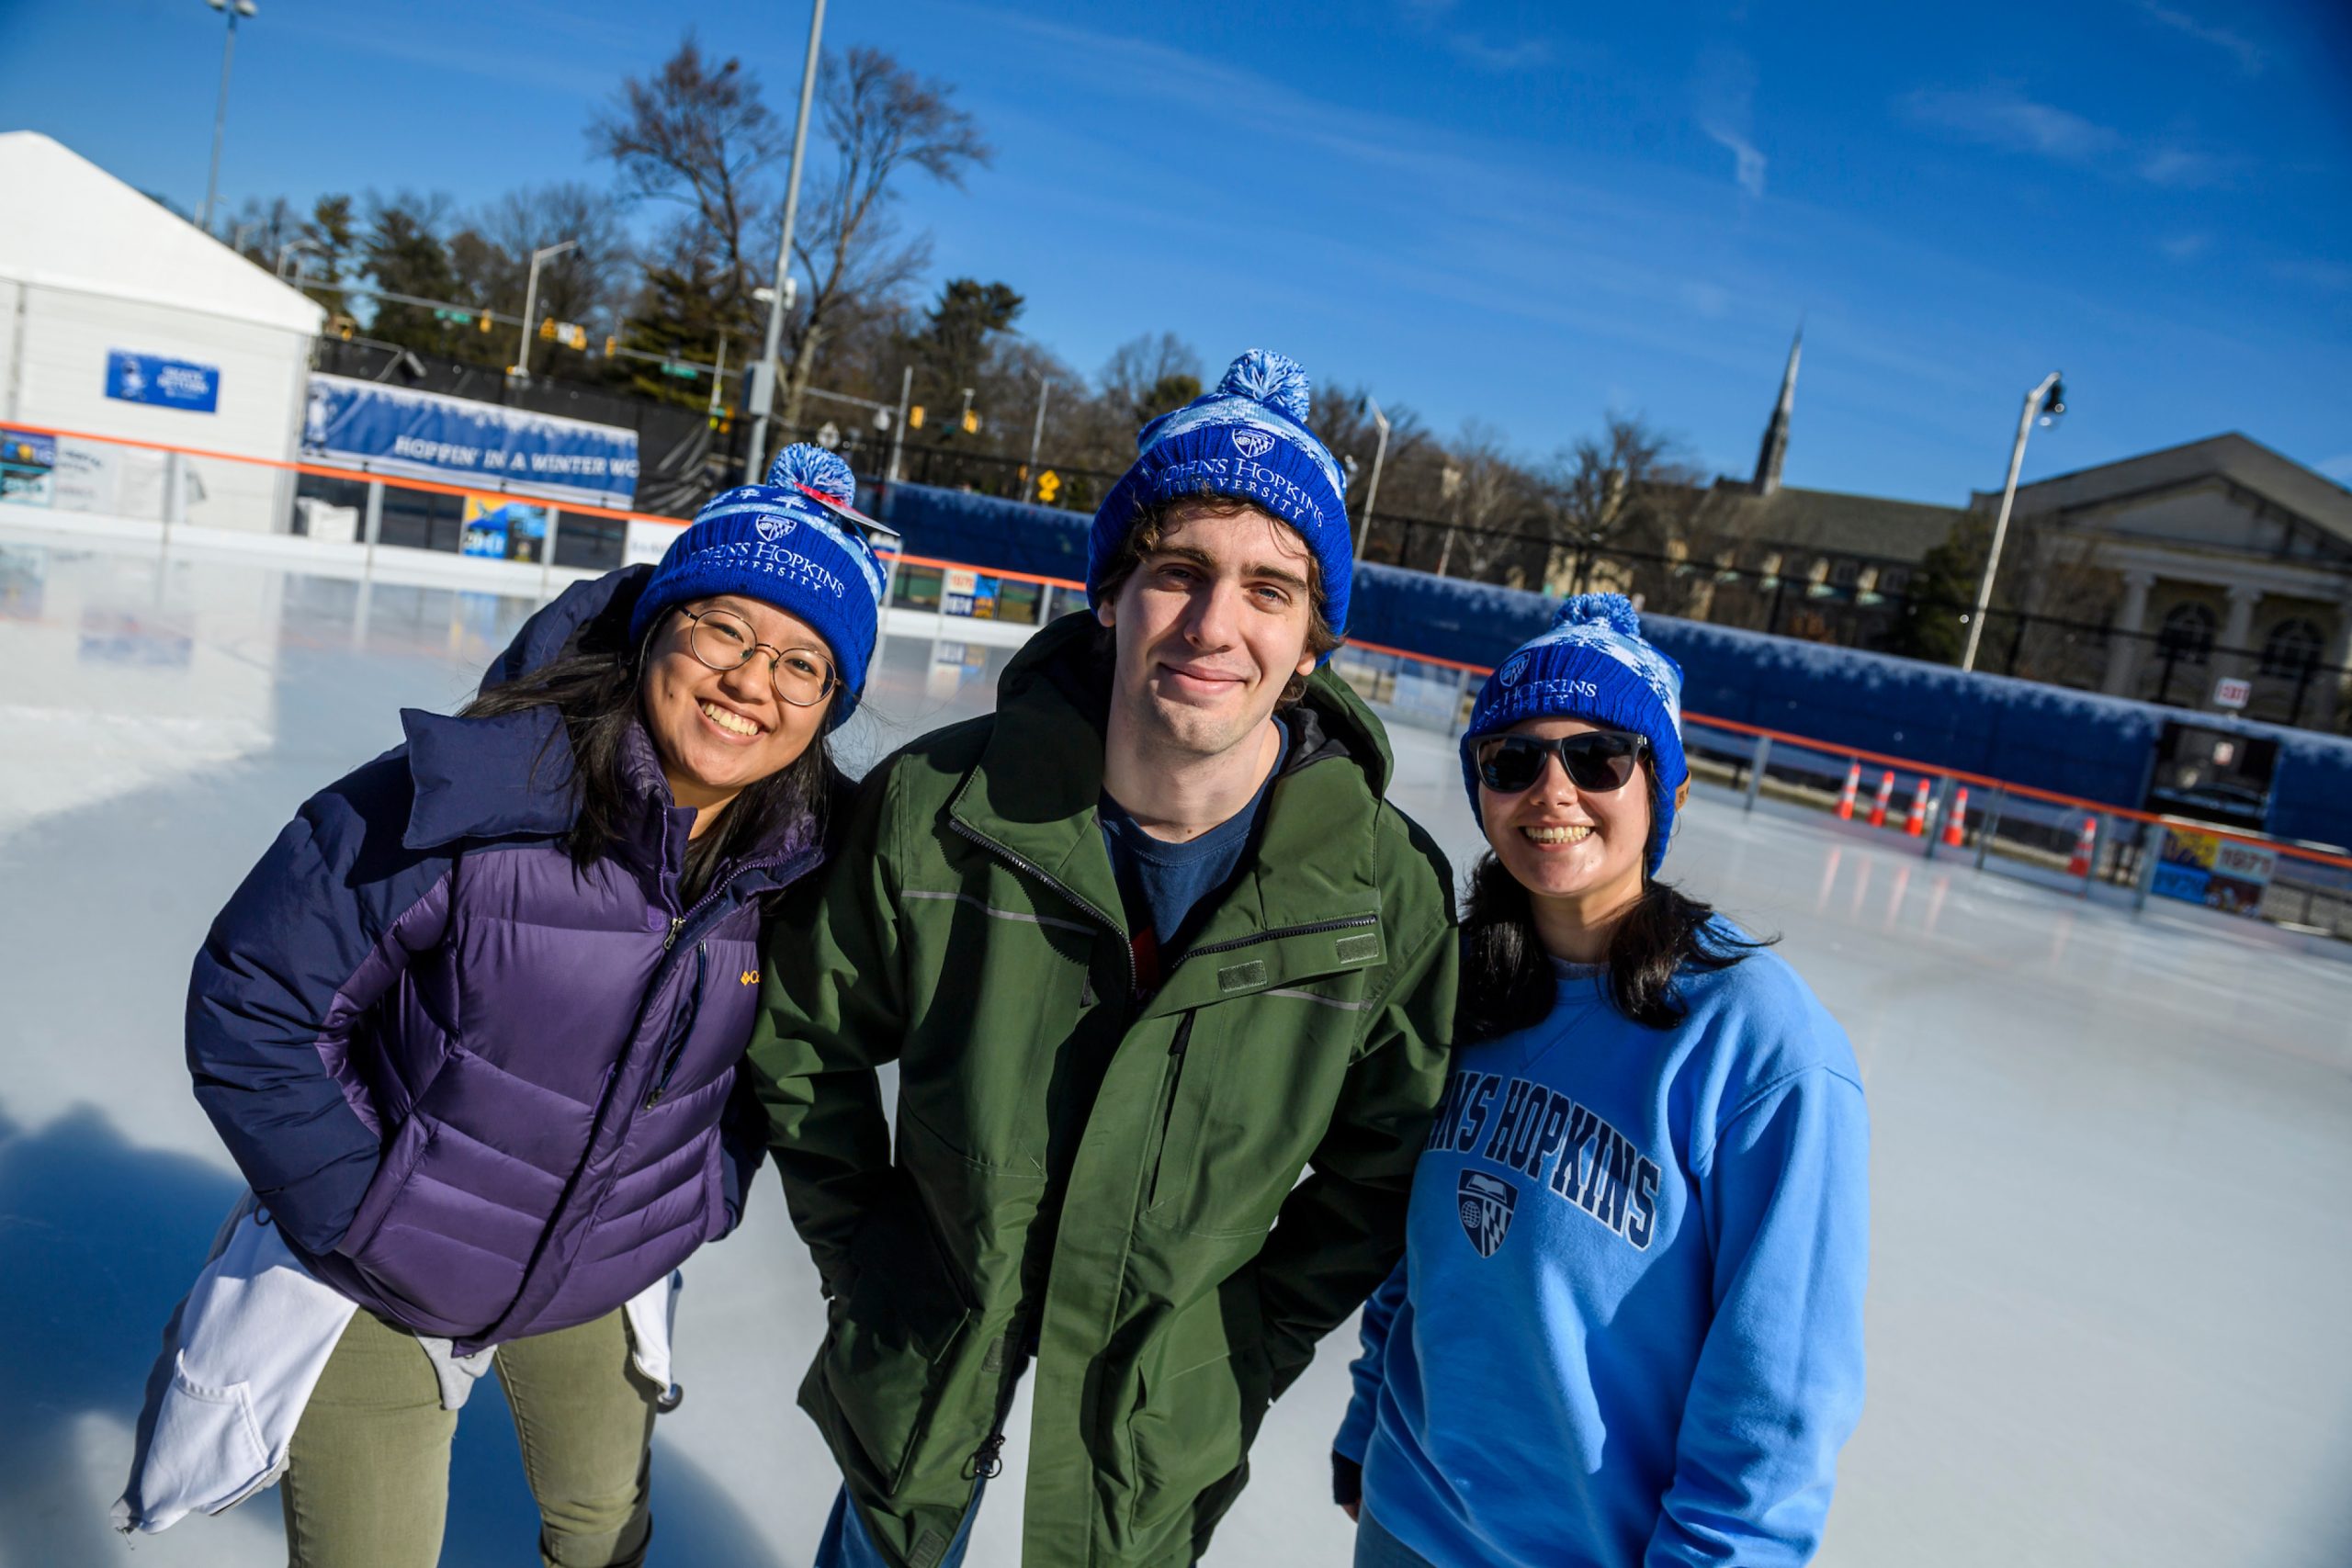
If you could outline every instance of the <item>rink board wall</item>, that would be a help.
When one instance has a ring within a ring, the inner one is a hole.
[[[2165,721],[2185,711],[1889,656],[1651,615],[1644,619],[1648,636],[1685,668],[1685,707],[1698,713],[2118,805],[2135,807],[2143,799],[2155,742]],[[1374,565],[1359,569],[1351,590],[1351,638],[1491,667],[1547,624],[1553,602],[1532,593]],[[882,500],[884,519],[903,532],[909,551],[1003,570],[1083,581],[1090,517],[974,494],[902,483]],[[2205,714],[2200,722],[2282,743],[2269,830],[2283,838],[2336,845],[2352,844],[2352,740]]]

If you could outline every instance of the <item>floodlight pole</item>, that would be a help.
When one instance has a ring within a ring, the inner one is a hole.
[[[508,373],[517,379],[527,383],[529,377],[528,361],[536,311],[537,279],[543,261],[549,256],[578,247],[577,240],[565,240],[553,245],[535,250],[530,258],[526,285],[526,292],[516,364]]]
[[[2026,396],[2014,439],[2005,486],[1985,567],[1981,579],[1960,669],[1965,671],[1973,669],[2010,516],[2021,463],[2031,425],[2044,400],[2060,382],[2061,373],[2053,370],[2034,386]]]
[[[791,258],[809,115],[820,62],[825,0],[814,0],[787,182],[787,187],[773,293],[769,299],[763,355],[750,376],[750,400],[754,417],[744,469],[744,483],[756,483],[763,476],[767,427],[773,403],[783,320],[792,308],[796,283],[791,275]]]
[[[198,226],[208,233],[217,197],[217,183],[224,132],[226,105],[230,86],[236,27],[240,17],[253,17],[258,13],[254,0],[207,0],[216,9],[226,11],[227,31],[206,194]]]
[[[1391,426],[1390,423],[1375,400],[1366,397],[1365,402],[1377,429],[1376,448],[1368,480],[1366,499],[1362,509],[1354,543],[1354,553],[1361,559],[1367,536]]]
[[[1042,439],[1042,432],[1051,382],[1049,378],[1041,378],[1040,391],[1026,472],[1023,500],[1028,502],[1034,499],[1036,481],[1036,468]]]

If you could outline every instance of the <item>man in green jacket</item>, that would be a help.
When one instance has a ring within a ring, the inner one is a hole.
[[[1089,546],[1090,616],[1070,615],[1041,630],[1004,671],[995,714],[926,736],[880,765],[865,784],[831,875],[772,925],[762,1017],[749,1055],[792,1213],[825,1282],[830,1330],[800,1392],[846,1481],[816,1560],[821,1568],[954,1568],[1021,1375],[1036,1362],[1022,1561],[1032,1565],[1189,1565],[1247,1479],[1246,1452],[1265,1410],[1399,1257],[1409,1177],[1442,1083],[1457,976],[1450,873],[1432,841],[1382,799],[1392,764],[1380,724],[1323,662],[1344,627],[1351,559],[1338,465],[1307,429],[1306,378],[1289,360],[1252,350],[1210,394],[1144,427],[1138,459],[1099,512]],[[898,1063],[895,1156],[875,1069]]]

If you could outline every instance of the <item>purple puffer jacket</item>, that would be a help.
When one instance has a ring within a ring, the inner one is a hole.
[[[309,800],[218,917],[193,970],[186,1040],[198,1098],[291,1246],[322,1279],[390,1320],[470,1349],[589,1321],[616,1308],[732,1225],[761,1151],[758,1109],[738,1079],[758,993],[760,900],[820,862],[818,824],[805,823],[719,873],[691,908],[679,896],[691,810],[673,807],[649,738],[634,732],[626,772],[634,814],[615,853],[580,872],[560,843],[573,818],[567,735],[550,709],[484,720],[402,711],[406,742]],[[492,678],[540,662],[598,614],[625,614],[646,573],[635,569],[576,587],[532,619]]]

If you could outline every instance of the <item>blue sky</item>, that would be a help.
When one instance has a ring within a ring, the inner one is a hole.
[[[906,219],[933,233],[938,274],[1004,279],[1029,297],[1028,332],[1084,370],[1134,334],[1173,328],[1215,364],[1251,344],[1286,350],[1322,379],[1368,384],[1447,434],[1476,416],[1537,457],[1623,408],[1675,431],[1710,468],[1747,472],[1797,321],[1807,340],[1788,481],[1948,502],[1999,482],[2019,398],[2046,369],[2064,369],[2075,412],[2030,447],[2028,479],[2233,429],[2352,483],[2352,26],[2336,6],[2243,0],[2077,0],[2076,4],[1612,6],[1377,0],[1340,7],[1202,0],[1182,8],[940,0],[834,0],[828,44],[871,43],[956,86],[998,152],[965,191],[909,185]],[[690,22],[708,50],[741,55],[789,114],[808,13],[797,2],[658,6],[604,0],[345,5],[267,0],[241,31],[222,179],[223,199],[412,187],[478,203],[518,185],[609,175],[591,160],[582,127],[623,75],[658,65]],[[0,128],[45,130],[128,180],[193,207],[202,197],[222,24],[200,0],[0,0]]]

